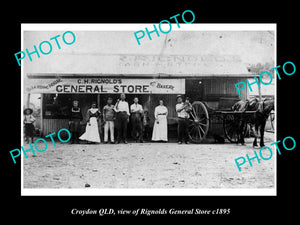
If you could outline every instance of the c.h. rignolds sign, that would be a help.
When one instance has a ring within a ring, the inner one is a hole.
[[[28,79],[25,88],[25,92],[30,93],[97,93],[107,93],[111,94],[116,93],[151,94],[149,93],[158,94],[180,94],[185,93],[185,79],[150,79],[116,78],[54,78],[52,79]]]

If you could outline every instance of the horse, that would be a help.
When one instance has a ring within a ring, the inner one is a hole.
[[[253,98],[244,102],[245,101],[240,101],[236,103],[232,106],[232,110],[237,111],[243,112],[246,111],[255,111],[254,116],[250,117],[247,121],[243,120],[239,120],[238,129],[238,143],[244,144],[244,133],[245,127],[247,123],[251,125],[250,126],[253,132],[255,137],[253,143],[253,147],[259,146],[257,144],[258,132],[258,128],[260,128],[260,147],[266,146],[264,144],[264,135],[265,125],[268,118],[272,110],[274,110],[274,99],[264,99],[261,103],[257,98]],[[254,127],[256,129],[253,129],[253,125]]]
[[[138,141],[143,142],[143,113],[137,112],[131,114],[131,127],[132,131],[131,133],[133,138],[138,142]]]

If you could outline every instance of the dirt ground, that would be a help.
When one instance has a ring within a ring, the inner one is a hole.
[[[259,148],[253,149],[252,144],[253,138],[247,138],[245,146],[230,143],[220,144],[199,144],[179,145],[175,142],[171,143],[139,143],[117,144],[113,145],[109,144],[79,144],[73,145],[56,141],[57,146],[55,148],[49,140],[48,145],[48,149],[44,152],[36,152],[36,156],[32,156],[32,152],[28,152],[28,159],[23,158],[24,165],[23,170],[24,188],[273,188],[275,180],[274,162],[275,160],[274,153],[271,159],[267,161],[262,160],[259,165],[256,159],[252,160],[253,166],[251,168],[248,162],[241,166],[243,171],[239,172],[235,163],[235,158],[249,154],[250,157],[254,155],[253,150],[259,152]],[[265,144],[267,146],[274,141],[274,134],[270,133],[266,133]],[[41,150],[44,148],[43,142],[39,142]],[[263,153],[266,158],[269,153]],[[25,143],[24,148],[29,147]]]

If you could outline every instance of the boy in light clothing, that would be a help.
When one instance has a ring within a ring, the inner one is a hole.
[[[108,142],[108,133],[110,130],[110,141],[113,145],[114,141],[114,126],[115,116],[114,105],[112,105],[112,99],[110,96],[107,100],[107,105],[104,106],[103,111],[103,119],[105,124],[104,127],[104,143],[107,144]]]

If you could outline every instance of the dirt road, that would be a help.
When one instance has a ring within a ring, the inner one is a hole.
[[[35,157],[28,153],[28,158],[24,159],[24,167],[23,171],[24,181],[24,188],[270,188],[274,187],[275,174],[274,165],[275,157],[267,161],[262,160],[259,165],[256,160],[252,161],[254,167],[250,167],[249,163],[244,164],[240,173],[235,164],[234,158],[247,155],[253,156],[252,139],[246,139],[246,145],[244,146],[229,143],[223,144],[199,144],[179,145],[176,143],[141,143],[117,144],[113,145],[107,144],[82,144],[72,145],[68,143],[64,144],[57,142],[56,148],[49,142],[48,149],[44,152],[37,152]],[[267,134],[265,140],[265,144],[268,145],[274,141],[271,134]],[[39,149],[43,149],[42,145]]]

